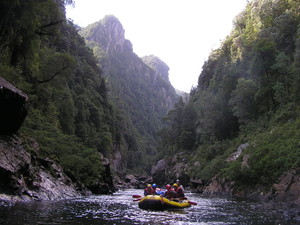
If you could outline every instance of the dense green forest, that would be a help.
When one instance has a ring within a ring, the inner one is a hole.
[[[168,74],[169,67],[155,56],[147,56],[142,59],[133,53],[131,42],[124,39],[124,29],[116,17],[109,16],[89,27],[82,29],[66,19],[65,12],[66,5],[73,4],[72,0],[41,0],[11,1],[5,0],[0,2],[1,19],[0,24],[0,75],[29,96],[30,106],[28,115],[18,134],[28,139],[33,138],[37,141],[40,147],[40,152],[34,152],[28,146],[28,150],[38,157],[49,157],[59,162],[70,177],[80,181],[88,188],[93,191],[103,184],[107,183],[111,184],[111,177],[107,175],[103,163],[108,161],[104,157],[110,160],[118,175],[135,172],[141,174],[149,172],[157,157],[157,130],[162,129],[162,119],[172,107],[178,97],[169,81]],[[88,48],[84,39],[78,34],[79,30],[87,38]]]
[[[131,43],[124,38],[124,30],[117,18],[110,16],[81,30],[65,17],[65,6],[74,2],[70,0],[2,0],[0,4],[0,75],[27,94],[30,100],[29,114],[18,134],[26,138],[35,138],[41,147],[39,152],[31,152],[38,157],[49,157],[58,161],[69,175],[79,180],[92,190],[103,183],[107,183],[102,162],[104,156],[114,162],[116,155],[121,154],[120,169],[124,172],[147,173],[158,159],[171,157],[175,154],[184,154],[187,159],[188,168],[186,172],[191,179],[200,180],[204,183],[217,175],[227,180],[233,180],[238,187],[260,186],[268,188],[284,171],[300,167],[300,107],[300,4],[298,0],[252,0],[242,13],[235,18],[233,31],[227,36],[218,49],[213,50],[202,68],[197,87],[192,89],[188,101],[178,98],[168,79],[168,66],[155,56],[148,56],[141,59],[133,53]],[[247,145],[233,161],[232,157],[241,144]],[[83,37],[78,34],[78,30],[86,39],[89,49]]]
[[[72,4],[72,1],[32,0],[21,1],[15,0],[5,0],[0,2],[1,19],[0,24],[0,75],[27,94],[30,100],[30,106],[29,113],[19,133],[26,138],[35,138],[41,147],[37,157],[49,157],[59,161],[67,173],[83,183],[92,190],[99,185],[107,181],[103,174],[102,155],[111,150],[112,143],[117,142],[118,132],[115,128],[115,116],[112,105],[109,101],[107,93],[105,81],[101,74],[95,58],[92,51],[86,47],[84,39],[78,33],[75,26],[65,18],[65,4]]]
[[[300,147],[299,143],[300,125],[299,91],[300,77],[300,2],[296,0],[254,0],[249,3],[244,11],[235,18],[233,31],[227,36],[218,49],[213,50],[204,65],[198,81],[198,86],[191,91],[189,100],[186,104],[181,100],[177,102],[174,109],[170,111],[166,119],[166,127],[160,131],[162,139],[160,148],[165,154],[184,152],[191,156],[189,162],[189,176],[193,179],[198,179],[205,182],[218,175],[226,180],[234,180],[239,187],[256,186],[270,187],[282,172],[300,166]],[[247,144],[248,147],[244,149],[236,160],[229,160],[240,144]]]

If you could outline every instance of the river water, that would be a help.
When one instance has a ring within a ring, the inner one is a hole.
[[[103,195],[84,197],[59,201],[51,201],[19,203],[14,206],[0,208],[0,224],[21,225],[42,224],[40,225],[71,224],[91,225],[108,224],[114,225],[125,224],[150,224],[154,225],[163,224],[176,224],[180,225],[199,224],[227,224],[253,224],[261,225],[266,224],[270,225],[279,224],[300,224],[300,221],[287,220],[282,218],[283,212],[270,210],[263,207],[258,207],[258,203],[254,203],[243,201],[238,201],[219,198],[204,198],[197,194],[187,193],[186,195],[190,201],[197,202],[197,204],[185,209],[174,211],[147,211],[138,208],[137,202],[133,202],[132,194],[142,195],[142,190],[129,189],[117,192],[112,195]]]

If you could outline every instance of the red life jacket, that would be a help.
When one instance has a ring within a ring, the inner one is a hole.
[[[176,198],[177,193],[176,192],[173,188],[171,188],[165,192],[164,196],[169,199],[174,198]]]
[[[148,187],[144,189],[144,193],[145,197],[147,195],[154,195],[155,194],[155,190],[151,187]]]
[[[177,197],[180,198],[184,197],[184,193],[182,188],[180,187],[179,186],[176,190],[177,194]]]

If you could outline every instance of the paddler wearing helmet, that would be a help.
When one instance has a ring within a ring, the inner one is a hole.
[[[177,194],[175,190],[174,190],[170,184],[168,184],[164,187],[166,187],[166,192],[164,193],[164,197],[168,198],[169,199],[176,198]]]
[[[146,196],[147,195],[151,195],[155,194],[155,193],[154,189],[153,189],[151,184],[147,184],[147,186],[144,190],[144,195]]]
[[[174,189],[177,194],[177,196],[175,197],[179,198],[183,198],[184,197],[184,193],[182,188],[176,183],[174,183],[173,186]]]

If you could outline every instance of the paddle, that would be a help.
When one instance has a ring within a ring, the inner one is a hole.
[[[195,202],[188,201],[189,204],[193,205],[197,205],[197,203]],[[185,197],[181,197],[180,200],[187,200],[187,198]]]
[[[142,198],[138,199],[134,199],[133,201],[140,201],[141,199]]]
[[[141,198],[143,196],[137,195],[132,195],[132,198]]]
[[[195,202],[188,201],[189,204],[193,205],[197,205],[197,203]]]

